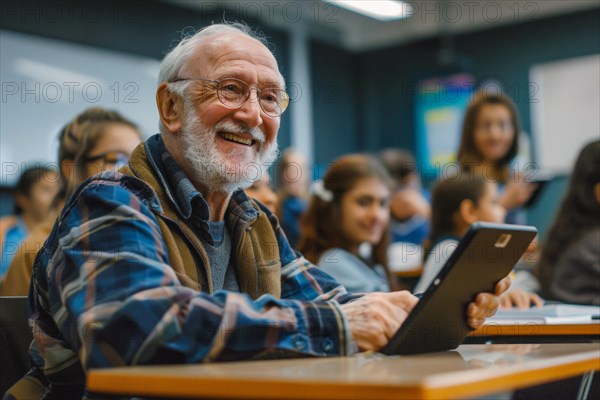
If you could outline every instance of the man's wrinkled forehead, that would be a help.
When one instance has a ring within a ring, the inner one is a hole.
[[[238,71],[243,74],[244,69],[252,69],[259,73],[260,80],[277,82],[284,86],[283,79],[278,69],[277,61],[269,49],[257,40],[240,33],[228,33],[208,36],[199,43],[187,66],[190,70],[198,74],[209,75],[213,78],[222,71]]]

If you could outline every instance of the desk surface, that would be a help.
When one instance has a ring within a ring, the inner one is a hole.
[[[451,352],[399,357],[386,357],[375,354],[343,358],[307,359],[222,363],[195,365],[131,367],[88,371],[88,389],[95,393],[142,396],[147,395],[186,398],[208,397],[212,398],[279,399],[430,399],[446,397],[468,397],[515,389],[579,375],[591,370],[600,370],[600,344],[543,344],[539,345],[464,345]]]

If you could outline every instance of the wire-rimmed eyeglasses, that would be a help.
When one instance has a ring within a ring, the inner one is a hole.
[[[239,108],[250,98],[251,88],[256,90],[259,104],[264,113],[271,117],[279,117],[286,109],[289,103],[289,96],[285,90],[275,87],[259,88],[251,87],[245,82],[241,80],[233,78],[226,78],[219,80],[213,80],[198,78],[179,78],[170,82],[193,81],[207,82],[215,85],[217,96],[223,105],[232,108]]]

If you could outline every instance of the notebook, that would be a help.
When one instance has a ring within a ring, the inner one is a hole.
[[[567,304],[548,304],[539,308],[535,306],[525,310],[513,309],[500,309],[493,317],[486,320],[486,324],[505,324],[528,323],[557,324],[567,324],[590,323],[600,318],[600,306],[590,306]]]

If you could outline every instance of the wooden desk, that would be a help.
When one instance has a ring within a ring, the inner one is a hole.
[[[464,342],[468,344],[487,343],[567,343],[590,342],[596,342],[600,341],[600,323],[594,322],[589,324],[552,325],[531,323],[525,323],[505,325],[494,323],[485,325],[473,332],[472,331]]]
[[[456,351],[423,355],[396,357],[386,357],[375,354],[343,358],[282,360],[209,364],[201,365],[130,367],[88,371],[88,390],[95,393],[134,396],[162,396],[174,398],[303,399],[431,399],[478,396],[535,385],[579,375],[592,370],[600,370],[600,347],[596,344],[544,344],[536,345],[463,345]]]

